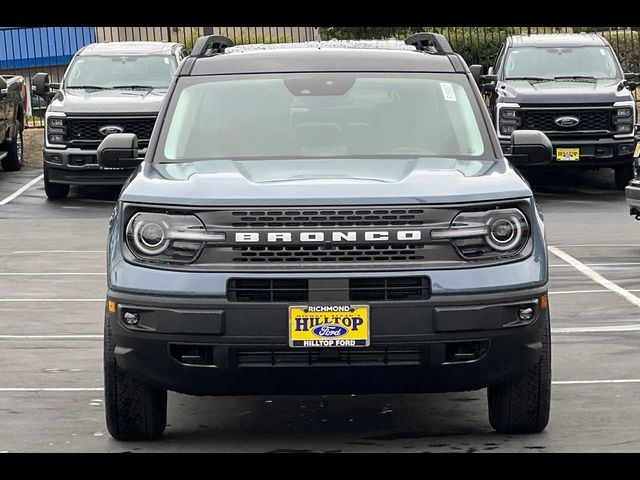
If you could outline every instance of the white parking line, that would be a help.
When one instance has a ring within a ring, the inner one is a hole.
[[[596,326],[580,327],[552,328],[551,332],[555,334],[570,333],[596,333],[619,332],[633,332],[640,331],[640,324],[633,324],[629,325]]]
[[[23,340],[27,339],[48,340],[57,340],[78,339],[82,340],[87,339],[97,339],[102,340],[104,335],[100,334],[94,335],[90,334],[82,335],[78,334],[74,335],[68,335],[0,335],[0,340]]]
[[[101,253],[103,254],[107,252],[104,250],[26,250],[22,251],[13,251],[9,254],[64,254],[68,253],[71,254],[94,253]]]
[[[0,272],[0,276],[99,276],[103,276],[107,274],[103,272]]]
[[[42,388],[36,387],[6,387],[4,388],[0,387],[0,392],[73,392],[96,391],[102,391],[105,389],[102,387],[64,387],[56,388],[46,387]]]
[[[33,179],[26,184],[21,187],[15,192],[2,200],[0,200],[0,206],[4,206],[19,196],[34,185],[39,182],[44,178],[44,174],[41,175]]]
[[[605,379],[601,380],[587,380],[565,381],[553,381],[552,384],[557,385],[579,385],[602,384],[621,384],[636,383],[640,383],[640,379]]]
[[[640,247],[640,245],[636,243],[637,244],[570,244],[556,245],[553,247],[563,247],[561,248],[570,247],[608,247],[606,248],[613,247]]]
[[[608,289],[592,289],[590,290],[578,290],[556,291],[550,291],[549,294],[552,295],[579,294],[592,293],[614,293]],[[633,292],[640,292],[640,289],[630,289],[626,291]]]
[[[22,392],[99,392],[104,391],[104,387],[19,387],[0,387],[0,393],[4,392],[8,393],[15,392],[17,393]],[[640,383],[640,379],[600,379],[596,380],[580,380],[558,381],[552,381],[552,385],[585,385],[608,384],[631,384]]]
[[[626,262],[622,263],[586,263],[587,266],[592,267],[597,267],[620,266],[639,266],[640,262]],[[571,265],[565,264],[553,264],[548,267],[555,268],[571,267]]]
[[[0,298],[0,302],[8,303],[15,302],[105,302],[105,298],[97,299],[90,299],[84,298],[85,299],[80,299],[44,298]]]
[[[640,307],[640,300],[637,296],[613,282],[607,279],[584,264],[565,252],[554,246],[548,246],[549,251],[569,264],[575,267],[579,271],[595,282],[616,293],[634,305]]]

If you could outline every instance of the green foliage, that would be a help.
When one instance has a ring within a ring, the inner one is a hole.
[[[242,33],[240,31],[241,27],[235,28],[224,29],[220,32],[215,33],[226,36],[232,40],[237,45],[263,43],[288,43],[293,41],[293,34],[289,31],[283,33],[274,31],[270,33],[266,27],[264,32],[253,28],[243,28]],[[189,31],[185,31],[184,36],[184,41],[182,39],[182,34],[178,35],[179,41],[183,41],[187,51],[190,53],[196,41],[202,34],[198,27],[192,27]]]

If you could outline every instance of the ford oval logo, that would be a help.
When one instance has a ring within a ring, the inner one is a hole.
[[[99,132],[104,136],[105,136],[116,133],[122,133],[124,132],[124,128],[119,126],[109,125],[108,126],[104,126],[99,129]]]
[[[554,121],[557,126],[567,128],[573,127],[577,126],[580,122],[580,119],[576,117],[570,116],[563,116],[561,117],[557,117]]]
[[[348,333],[348,329],[342,326],[338,325],[332,325],[322,324],[324,325],[319,325],[313,328],[312,331],[314,335],[325,338],[336,338],[344,336]]]

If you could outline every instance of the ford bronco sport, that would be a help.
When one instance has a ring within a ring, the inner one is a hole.
[[[298,44],[236,46],[224,36],[201,37],[171,83],[143,162],[125,185],[110,220],[104,358],[106,420],[110,432],[117,440],[158,438],[166,427],[167,390],[197,395],[418,392],[466,391],[488,387],[489,421],[498,432],[541,432],[548,423],[550,403],[550,330],[547,291],[548,273],[543,222],[530,188],[503,155],[474,76],[442,35],[422,32],[404,41],[317,42]],[[106,169],[139,161],[136,135],[124,133],[106,136],[98,150],[98,163]],[[523,130],[513,133],[511,153],[523,162],[549,161],[551,145],[543,133]]]

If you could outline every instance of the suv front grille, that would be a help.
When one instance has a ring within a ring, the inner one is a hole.
[[[384,245],[342,245],[329,249],[319,246],[267,246],[245,247],[232,247],[236,255],[232,260],[237,263],[248,262],[256,263],[271,262],[359,262],[384,261],[419,261],[425,258],[423,252],[424,244],[388,244]]]
[[[156,119],[155,115],[154,117],[117,118],[107,117],[93,118],[79,117],[67,117],[66,122],[66,134],[65,139],[68,145],[81,147],[94,148],[106,137],[100,133],[99,129],[106,126],[118,126],[123,128],[123,133],[135,133],[138,139],[138,144],[141,149],[147,147]]]
[[[232,213],[234,220],[232,226],[236,228],[279,227],[308,227],[367,226],[409,226],[424,225],[424,209],[416,208],[362,208],[352,209],[338,208],[340,209],[297,210],[293,209],[277,210],[258,210],[236,211]]]
[[[522,121],[522,128],[527,129],[540,130],[544,132],[556,132],[589,131],[612,132],[612,118],[613,110],[610,108],[601,108],[599,109],[521,109]],[[576,126],[567,128],[556,125],[555,120],[564,116],[570,116],[578,118],[580,121]]]
[[[345,291],[345,297],[350,301],[406,301],[425,300],[431,297],[431,285],[428,277],[403,277],[372,277],[352,278],[348,279],[348,292]],[[309,280],[305,279],[232,279],[228,281],[227,292],[227,301],[232,302],[259,302],[263,303],[280,302],[290,303],[295,302],[308,302],[310,297],[309,292]]]
[[[315,349],[270,350],[256,350],[238,351],[236,358],[238,367],[298,367],[311,366],[374,365],[420,365],[422,356],[420,349],[408,349],[397,347],[382,348],[342,349],[333,349],[322,351]]]

